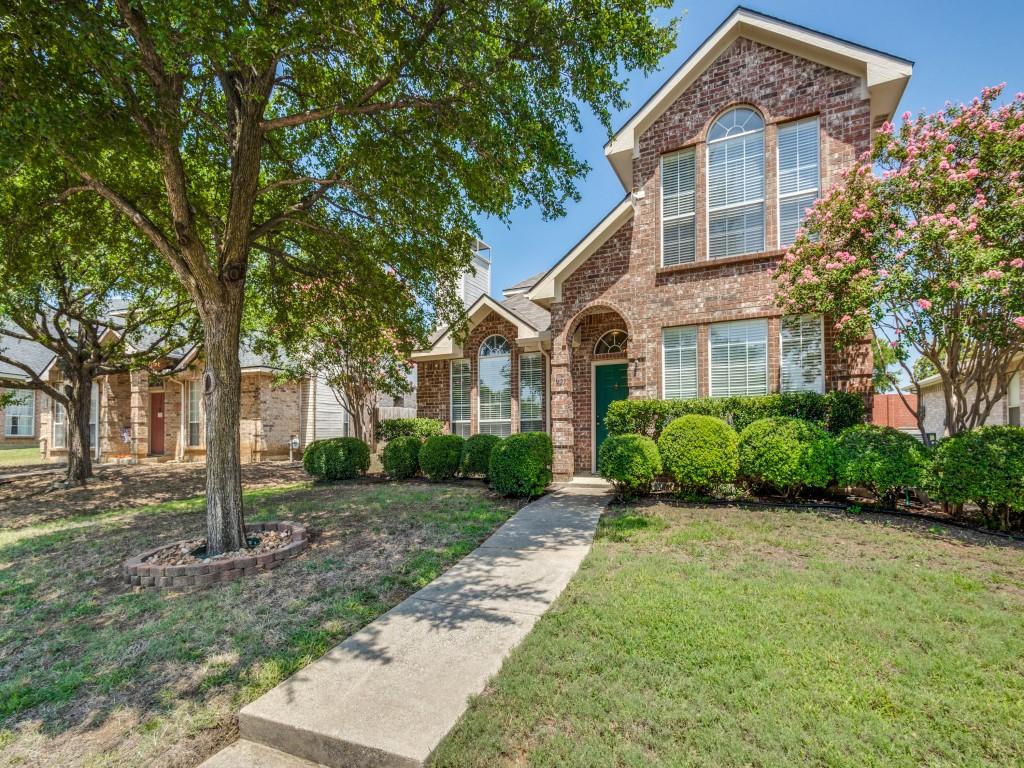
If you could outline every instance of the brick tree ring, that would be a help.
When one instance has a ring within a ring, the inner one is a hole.
[[[200,559],[185,551],[186,556],[196,560],[182,564],[168,564],[161,562],[161,555],[166,556],[189,546],[195,547],[195,543],[179,542],[161,545],[129,558],[124,565],[124,580],[129,585],[143,587],[170,588],[185,588],[227,582],[271,570],[300,554],[309,545],[306,528],[294,522],[278,521],[245,524],[247,534],[260,534],[272,532],[280,535],[281,545],[264,551],[242,550],[217,557]]]

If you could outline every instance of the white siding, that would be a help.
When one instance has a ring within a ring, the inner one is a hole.
[[[303,380],[300,398],[300,406],[302,410],[301,429],[301,440],[304,446],[315,440],[345,436],[347,432],[348,415],[339,399],[340,395],[335,393],[323,378],[319,377]]]
[[[460,283],[460,293],[466,307],[470,307],[482,296],[490,293],[491,288],[490,269],[490,262],[478,255],[474,255],[472,262],[475,273],[471,270],[465,273]]]

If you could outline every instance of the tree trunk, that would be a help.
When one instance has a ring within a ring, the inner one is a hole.
[[[66,438],[68,457],[68,463],[65,481],[68,486],[84,486],[88,478],[92,477],[92,458],[89,442],[89,431],[92,379],[88,374],[80,373],[64,388],[69,401],[65,404],[66,416]]]
[[[241,374],[239,360],[240,323],[242,307],[241,291],[233,291],[225,304],[211,312],[203,312],[205,366],[203,386],[206,415],[206,456],[207,478],[206,500],[207,516],[207,554],[214,555],[241,548],[245,545],[240,458],[240,420]]]

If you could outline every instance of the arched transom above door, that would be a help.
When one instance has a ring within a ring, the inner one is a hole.
[[[627,350],[628,338],[626,331],[619,329],[615,329],[605,332],[597,341],[594,348],[594,354],[600,355],[607,354],[625,354]]]

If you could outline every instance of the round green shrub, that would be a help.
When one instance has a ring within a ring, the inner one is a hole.
[[[477,434],[467,438],[463,446],[462,459],[462,474],[467,475],[481,475],[486,477],[489,470],[490,456],[493,449],[501,440],[499,436],[488,434]]]
[[[441,420],[417,417],[418,418],[408,418],[386,419],[379,422],[376,431],[378,440],[389,442],[397,437],[408,436],[418,437],[423,440],[429,437],[443,434],[443,425]]]
[[[658,441],[658,447],[665,470],[673,477],[681,491],[688,493],[707,493],[724,484],[734,482],[738,469],[738,435],[725,421],[712,416],[696,415],[686,415],[675,419],[664,429]]]
[[[649,493],[653,479],[662,471],[662,462],[656,443],[646,436],[630,434],[611,436],[605,439],[600,448],[599,457],[600,476],[612,482],[621,498],[631,498]]]
[[[422,445],[419,452],[419,464],[422,471],[427,478],[435,482],[445,482],[454,479],[459,471],[464,440],[461,436],[448,434],[434,436],[427,439]]]
[[[1024,527],[1024,428],[1008,426],[987,426],[941,440],[936,446],[927,475],[927,488],[936,499],[958,505],[973,503],[979,507],[978,517],[984,525],[1002,530],[1018,530]]]
[[[352,436],[315,441],[308,446],[303,456],[304,469],[319,480],[331,481],[355,478],[369,469],[370,459],[370,452],[366,443]]]
[[[835,447],[833,439],[824,429],[810,422],[790,417],[779,416],[755,420],[739,434],[739,477],[752,488],[769,487],[787,496],[791,496],[806,488],[826,488],[835,476]]]
[[[491,453],[488,475],[492,488],[503,495],[517,497],[533,497],[542,494],[551,481],[551,465],[553,453],[550,437],[544,433],[522,433],[509,436],[494,447]]]
[[[901,489],[920,486],[927,461],[927,452],[923,445],[912,436],[894,428],[867,424],[863,424],[844,430],[837,439],[837,479],[841,485],[867,488],[884,503],[894,507]]]
[[[400,436],[389,441],[383,449],[381,458],[385,473],[390,477],[397,480],[405,479],[415,476],[419,470],[419,458],[422,442],[418,437],[408,436]]]

